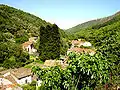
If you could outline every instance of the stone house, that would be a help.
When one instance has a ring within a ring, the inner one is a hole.
[[[34,48],[33,41],[28,41],[22,44],[23,51],[24,50],[26,51],[30,54],[32,54],[38,51]]]
[[[38,78],[35,74],[34,76],[32,72],[31,73],[31,68],[27,68],[21,67],[22,68],[11,69],[3,71],[0,72],[0,90],[24,90],[22,88],[17,85],[22,85],[31,83],[33,80],[36,81],[37,81],[36,87],[39,86],[41,86],[42,81],[39,79]]]
[[[31,69],[22,67],[21,68],[15,69],[8,69],[10,70],[0,72],[0,73],[4,78],[9,80],[10,81],[15,84],[19,84],[20,85],[30,83],[32,82],[32,76]]]
[[[72,43],[71,48],[83,46],[87,47],[91,47],[93,45],[89,42],[80,40],[72,40],[71,43],[71,45]]]
[[[23,84],[27,84],[32,82],[32,78],[31,73],[32,75],[31,70],[32,69],[24,68],[23,67],[21,68],[15,69],[10,72],[10,73],[13,78],[17,83],[17,84],[22,85]]]
[[[95,50],[87,48],[84,47],[90,47],[93,45],[89,42],[85,41],[84,41],[80,39],[78,40],[72,40],[71,43],[72,44],[70,49],[68,49],[67,54],[67,56],[70,52],[81,53],[87,53],[91,55],[94,55],[96,53]],[[83,47],[81,47],[82,45]]]
[[[34,48],[34,43],[36,43],[38,38],[39,37],[32,37],[28,39],[30,40],[22,44],[23,51],[24,50],[26,51],[30,54],[32,54],[38,51]]]

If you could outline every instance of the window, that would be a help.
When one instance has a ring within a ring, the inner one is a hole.
[[[27,85],[28,82],[26,78],[25,82]]]

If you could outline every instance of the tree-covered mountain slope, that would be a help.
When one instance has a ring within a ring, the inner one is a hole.
[[[5,5],[0,5],[0,27],[1,31],[6,32],[8,31],[9,32],[17,36],[19,36],[18,34],[21,32],[21,34],[23,34],[22,32],[26,32],[30,34],[35,35],[37,34],[40,26],[42,25],[51,24],[49,23],[44,20],[43,20],[40,18],[28,13],[24,12],[21,10],[16,9],[12,7]]]
[[[93,33],[96,35],[97,33],[94,32],[98,32],[99,33],[103,31],[104,33],[104,28],[106,28],[106,30],[112,29],[115,25],[117,29],[118,28],[119,28],[120,14],[120,12],[117,13],[110,17],[113,19],[110,19],[107,21],[103,23],[94,25],[95,26],[91,26],[85,29],[81,29],[81,30],[75,33],[72,33],[72,37],[70,37],[75,39],[76,38],[84,38],[89,39],[94,36]],[[108,33],[107,31],[106,34]],[[69,37],[71,36],[70,34]],[[99,35],[98,36],[99,38]]]
[[[99,26],[102,24],[107,23],[113,21],[117,18],[118,15],[120,15],[120,12],[117,12],[116,14],[103,18],[98,19],[89,21],[78,25],[69,29],[65,30],[66,32],[71,34],[74,33],[81,31],[80,30],[88,28],[94,26],[98,27]]]
[[[40,26],[52,25],[50,24],[52,23],[47,22],[44,20],[43,20],[40,18],[29,13],[25,12],[21,10],[16,9],[12,7],[6,5],[0,4],[0,31],[5,32],[3,33],[8,32],[9,32],[13,35],[14,35],[15,40],[16,38],[16,42],[22,43],[28,40],[29,37],[34,36],[38,36],[39,34]],[[60,30],[61,36],[64,37],[65,37],[65,34],[63,30]],[[22,40],[24,41],[21,41]]]

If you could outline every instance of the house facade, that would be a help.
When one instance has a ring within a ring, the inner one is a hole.
[[[87,47],[91,47],[93,45],[89,42],[80,40],[72,40],[71,43],[72,44],[71,48],[84,46]]]
[[[17,87],[18,83],[20,85],[31,83],[33,80],[32,76],[31,69],[26,68],[22,67],[23,68],[13,69],[12,69],[0,72],[1,77],[0,78],[0,88],[2,88],[2,90],[9,90],[7,89],[12,90],[14,89],[12,88],[18,88],[16,89],[15,90],[22,90],[24,90],[18,86]]]
[[[17,84],[22,85],[23,84],[27,84],[32,82],[32,78],[31,74],[32,74],[30,69],[26,68],[22,68],[24,67],[16,69],[15,69],[10,72],[11,74],[11,75],[17,83]]]
[[[11,69],[3,71],[0,72],[0,90],[24,90],[22,88],[17,85],[22,85],[31,83],[33,80],[37,81],[36,86],[36,88],[41,86],[42,81],[39,79],[38,78],[35,74],[34,76],[32,72],[31,73],[31,68],[26,68],[22,67],[22,68]]]
[[[32,77],[31,76],[27,76],[23,78],[18,78],[11,74],[11,75],[15,80],[17,83],[17,84],[21,85],[31,83],[32,81]]]
[[[28,41],[22,44],[23,51],[24,50],[26,51],[30,54],[32,54],[38,51],[34,48],[34,42],[32,41]]]
[[[81,53],[88,53],[90,55],[94,55],[96,53],[95,50],[91,49],[88,49],[91,48],[92,44],[91,43],[86,41],[82,41],[81,39],[78,40],[72,40],[71,43],[71,45],[72,43],[71,48],[68,49],[67,54],[67,56],[70,52]],[[89,47],[89,48],[85,48],[85,47]],[[82,46],[84,47],[81,47]]]

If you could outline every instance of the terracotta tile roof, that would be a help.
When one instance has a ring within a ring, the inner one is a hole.
[[[95,51],[91,49],[81,48],[72,48],[67,51],[75,52],[80,53],[86,52],[84,53],[91,53],[91,52],[95,53]]]
[[[0,72],[1,75],[0,76],[3,77],[3,75],[9,72],[14,75],[15,75],[15,77],[19,78],[17,79],[31,75],[31,69],[27,68],[21,67],[22,68],[10,69],[3,71]],[[9,76],[9,74],[7,78],[11,77]],[[6,77],[6,76],[5,75],[5,77]]]
[[[6,73],[10,72],[12,69],[8,69],[8,70],[1,71],[0,74],[3,75]]]
[[[24,77],[32,75],[31,74],[31,69],[22,67],[22,68],[15,69],[10,72],[17,78],[20,79]]]
[[[12,88],[16,86],[16,84],[9,84],[5,86],[8,88]]]
[[[33,44],[33,41],[28,41],[24,43],[21,45],[24,47],[30,46],[29,45]]]
[[[7,76],[3,78],[7,79],[14,84],[18,84],[17,83],[14,78],[10,75]]]
[[[13,88],[15,87],[17,85],[13,84],[10,84],[6,85],[0,86],[1,87],[0,90],[11,90],[11,89],[7,89],[9,88],[12,88],[12,89],[12,90],[13,90],[15,90]]]
[[[47,67],[51,67],[58,66],[58,65],[63,69],[65,69],[68,65],[66,62],[65,60],[65,62],[61,60],[46,60],[44,63],[45,66]]]
[[[61,60],[46,60],[44,63],[45,66],[51,66],[49,67],[53,66],[62,65],[63,63],[63,61]]]
[[[84,41],[72,40],[71,44],[72,43],[73,44],[77,44],[84,43]]]

